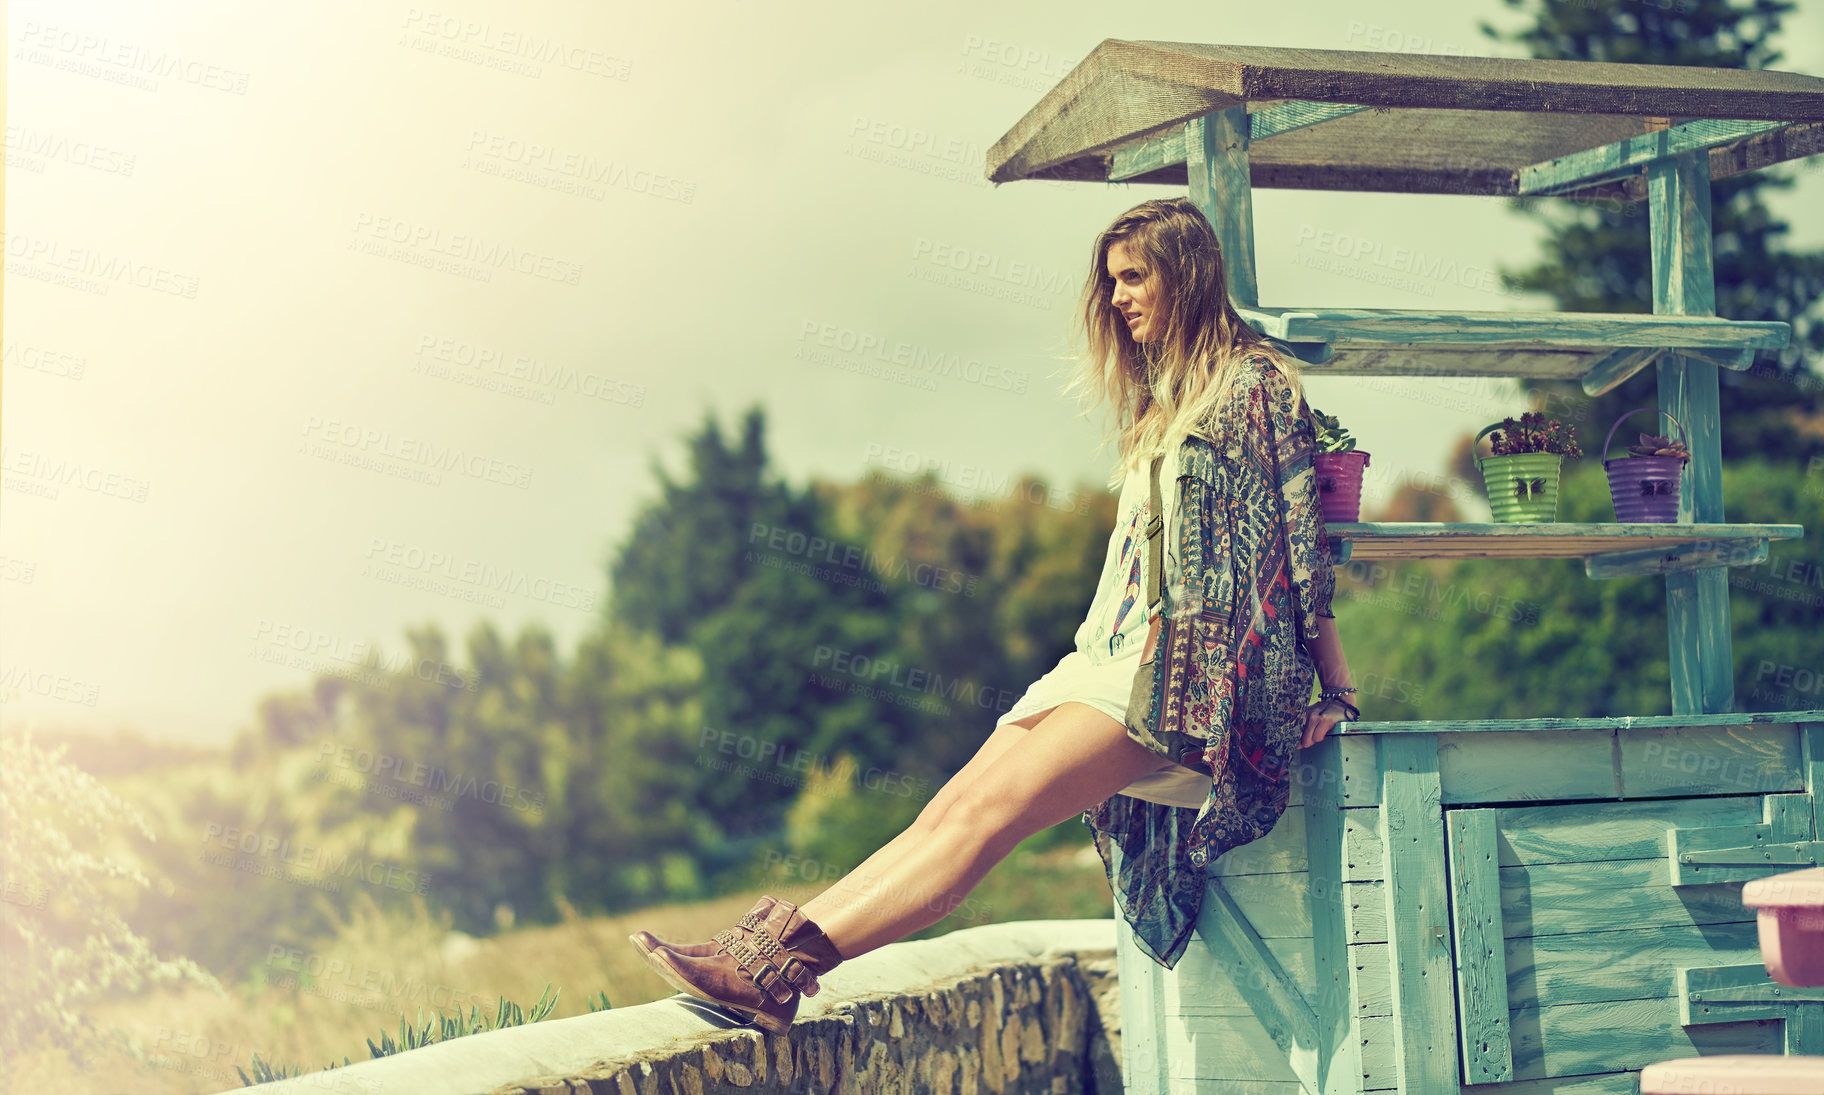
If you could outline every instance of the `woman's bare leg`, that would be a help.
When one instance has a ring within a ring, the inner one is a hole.
[[[953,801],[1000,756],[1026,735],[1052,708],[996,727],[968,763],[946,782],[927,804],[915,821],[827,890],[800,906],[809,918],[820,925],[840,907],[862,900],[866,894],[866,883],[880,878],[883,872],[913,849],[935,826]]]
[[[1160,765],[1162,758],[1129,738],[1122,723],[1086,704],[1066,701],[963,788],[930,828],[905,834],[906,851],[884,861],[875,876],[844,887],[845,895],[802,906],[847,959],[856,957],[939,921],[964,900],[990,869],[1030,835],[1079,814]]]

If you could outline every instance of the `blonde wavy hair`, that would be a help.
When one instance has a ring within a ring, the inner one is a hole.
[[[1243,320],[1231,303],[1220,243],[1205,216],[1188,198],[1147,200],[1125,212],[1098,236],[1092,250],[1092,264],[1080,303],[1088,344],[1064,392],[1082,391],[1083,415],[1105,403],[1115,410],[1115,422],[1104,435],[1115,439],[1119,458],[1108,485],[1117,490],[1130,470],[1182,441],[1189,433],[1207,428],[1233,387],[1243,359],[1252,351],[1265,355],[1279,367],[1297,395],[1303,391],[1298,366]],[[1124,240],[1128,255],[1143,276],[1159,273],[1154,310],[1165,309],[1163,338],[1138,343],[1112,300],[1116,280],[1108,274],[1108,252],[1115,242]]]

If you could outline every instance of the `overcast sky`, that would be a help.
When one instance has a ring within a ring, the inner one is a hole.
[[[609,554],[655,489],[648,460],[681,470],[684,438],[712,411],[727,425],[751,402],[766,407],[774,466],[795,483],[930,463],[964,496],[989,495],[1027,472],[1065,489],[1099,489],[1112,453],[1062,393],[1072,307],[1093,236],[1119,212],[1168,188],[984,181],[984,152],[1103,38],[1509,55],[1476,33],[1478,18],[1513,25],[1504,5],[1433,0],[1365,8],[1343,0],[1281,4],[872,4],[350,3],[271,8],[195,0],[150,4],[27,0],[9,6],[3,444],[0,507],[0,712],[12,726],[138,727],[156,736],[216,743],[251,723],[261,694],[308,683],[313,668],[349,670],[368,645],[400,657],[407,625],[436,620],[460,651],[473,623],[548,624],[567,654],[598,617]],[[1544,304],[1491,291],[1494,267],[1532,262],[1538,233],[1497,200],[1263,190],[1254,196],[1263,303],[1514,310]],[[1371,453],[1370,507],[1407,479],[1436,477],[1457,437],[1523,407],[1503,383],[1466,393],[1316,378],[1311,402],[1341,410]],[[1440,258],[1462,274],[1414,280],[1370,259],[1324,271],[1342,235]],[[1824,245],[1824,157],[1811,158],[1799,188],[1775,200],[1801,247]],[[1781,69],[1824,74],[1824,2],[1809,0],[1787,24]],[[942,376],[894,365],[895,355],[955,357],[972,365]],[[525,58],[522,44],[559,40],[570,65]]]

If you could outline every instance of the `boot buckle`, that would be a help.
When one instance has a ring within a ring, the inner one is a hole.
[[[814,995],[817,989],[816,980],[809,967],[796,956],[788,953],[780,964],[780,972],[784,979],[806,995]]]

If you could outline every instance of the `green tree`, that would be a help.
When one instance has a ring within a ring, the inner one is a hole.
[[[702,661],[701,726],[690,743],[690,760],[728,765],[724,770],[692,763],[700,778],[695,805],[729,832],[743,835],[723,847],[730,866],[752,854],[752,845],[773,840],[804,770],[801,763],[833,764],[837,748],[853,751],[864,764],[889,763],[901,738],[898,721],[875,706],[849,703],[865,683],[846,679],[835,691],[816,682],[839,666],[893,661],[905,594],[899,584],[877,581],[862,546],[832,534],[824,503],[812,489],[796,490],[770,473],[764,440],[764,413],[756,406],[744,416],[738,443],[730,443],[712,418],[689,443],[690,478],[675,482],[654,462],[661,496],[641,513],[611,568],[608,625],[646,629],[668,643],[689,645]]]
[[[1338,620],[1364,720],[1569,717],[1670,714],[1664,581],[1655,576],[1591,580],[1578,562],[1556,559],[1390,560],[1351,564],[1337,594]],[[1728,569],[1737,701],[1742,710],[1794,710],[1821,707],[1824,653],[1816,638],[1816,621],[1824,602],[1824,545],[1814,536],[1775,545],[1769,565]],[[1790,466],[1749,459],[1724,463],[1724,496],[1812,529],[1824,525],[1824,493],[1815,479]],[[1614,519],[1606,478],[1593,461],[1570,461],[1560,487],[1558,520],[1595,523]]]
[[[1797,167],[1789,163],[1711,181],[1716,314],[1729,319],[1788,322],[1794,327],[1789,347],[1758,352],[1749,370],[1719,369],[1723,456],[1801,462],[1824,451],[1824,431],[1803,425],[1824,405],[1824,387],[1808,364],[1824,351],[1824,251],[1796,251],[1781,246],[1790,226],[1770,213],[1762,194],[1792,189]],[[1789,0],[1753,0],[1738,6],[1726,0],[1503,0],[1534,17],[1532,25],[1507,33],[1481,23],[1484,35],[1526,46],[1534,58],[1751,69],[1773,68],[1783,55],[1775,46],[1783,16],[1795,7]],[[1612,200],[1576,201],[1549,197],[1513,199],[1512,207],[1549,228],[1541,261],[1527,268],[1501,270],[1507,287],[1548,294],[1556,311],[1652,312],[1652,284],[1647,203]],[[1608,393],[1590,399],[1575,382],[1524,379],[1521,384],[1547,407],[1570,409],[1592,457],[1617,416],[1634,407],[1657,404],[1656,369],[1650,366]],[[1666,419],[1641,412],[1617,429],[1617,450],[1637,433],[1671,431]]]

